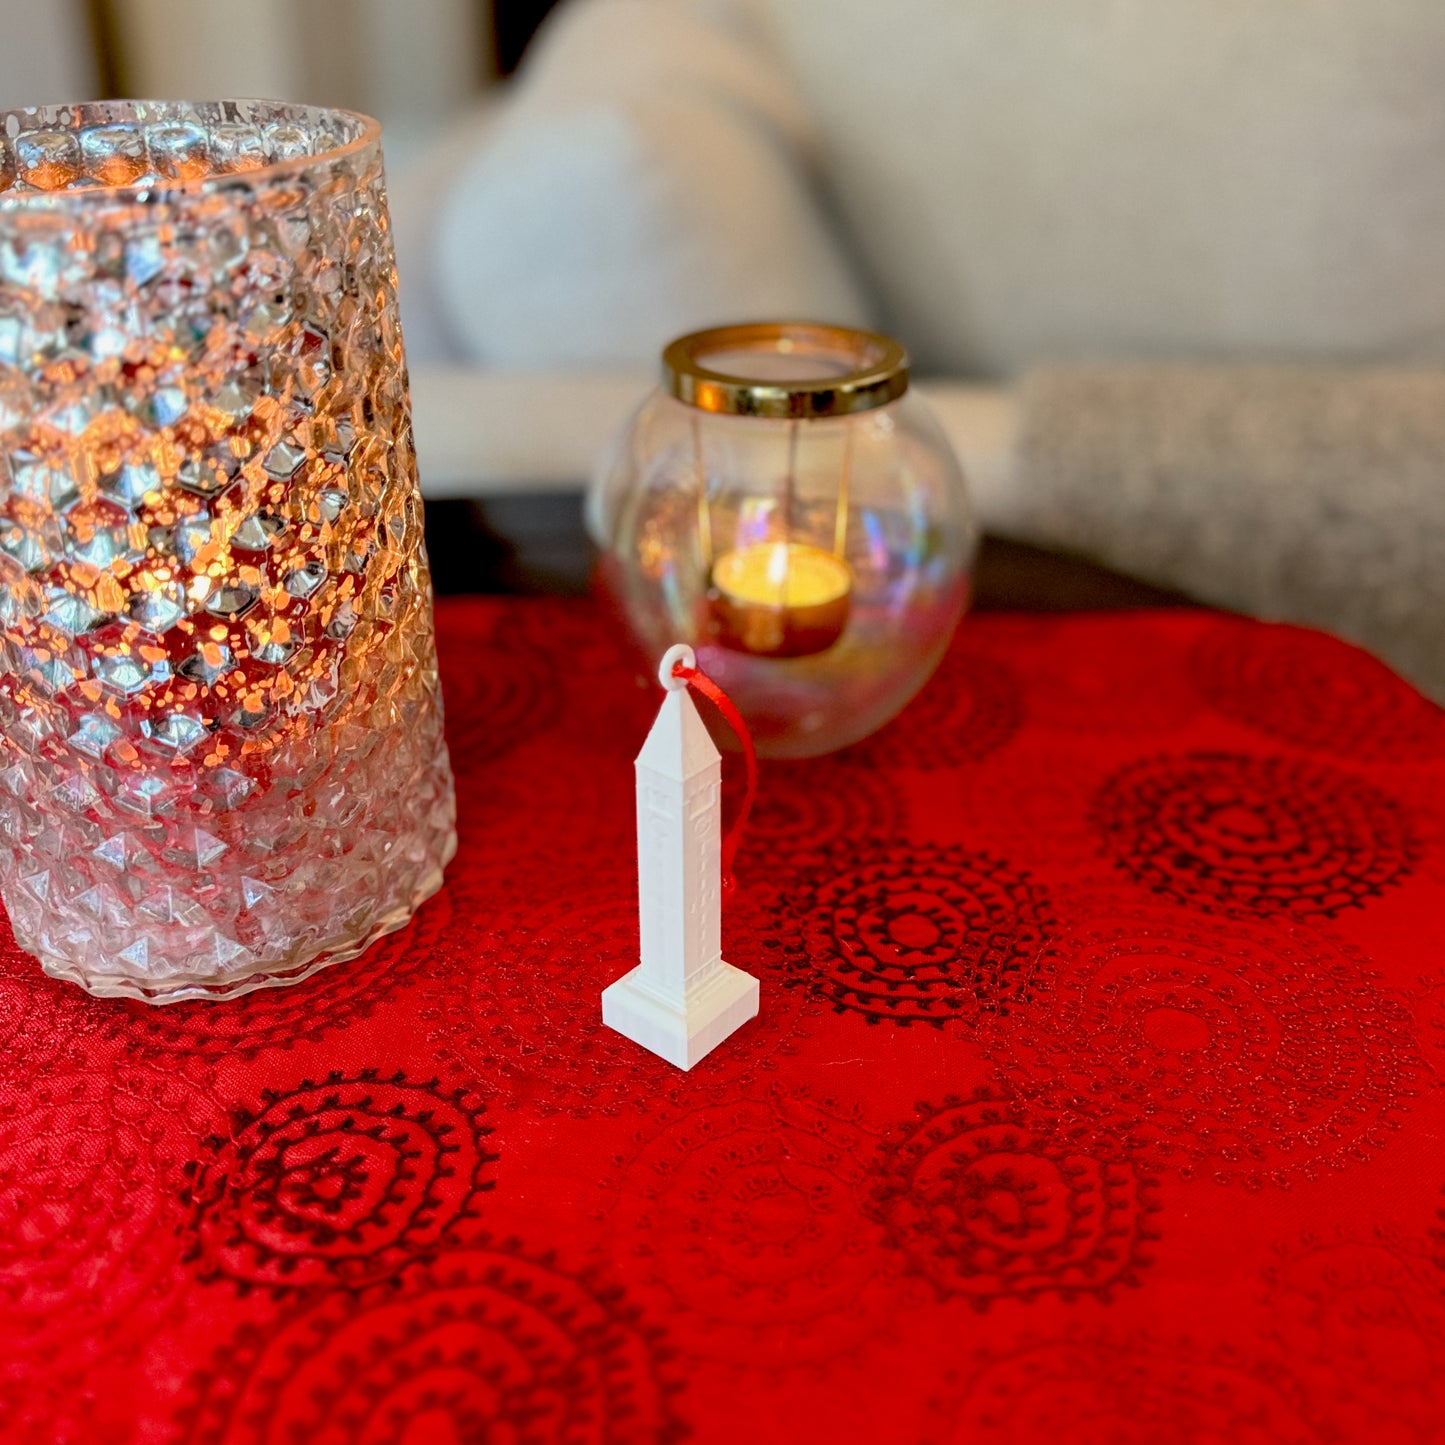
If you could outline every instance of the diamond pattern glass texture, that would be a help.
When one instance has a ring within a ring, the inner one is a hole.
[[[51,973],[95,992],[157,1001],[224,996],[301,979],[401,925],[437,886],[455,845],[454,819],[378,126],[351,114],[256,102],[189,104],[127,102],[0,113],[0,817],[0,888],[18,939]]]

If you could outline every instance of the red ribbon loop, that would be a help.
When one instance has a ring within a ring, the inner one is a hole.
[[[731,893],[738,887],[732,865],[743,837],[756,795],[758,775],[756,751],[749,729],[738,708],[721,688],[699,668],[679,662],[673,667],[673,676],[684,681],[716,706],[738,739],[743,752],[746,768],[746,790],[741,808],[724,836],[721,849],[722,885],[724,893]]]

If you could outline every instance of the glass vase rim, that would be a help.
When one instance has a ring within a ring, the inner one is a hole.
[[[84,125],[150,125],[193,122],[207,127],[230,120],[249,120],[239,112],[245,108],[272,112],[259,125],[285,120],[315,122],[342,121],[355,128],[354,135],[305,154],[268,160],[253,168],[210,172],[192,177],[146,176],[117,185],[89,177],[84,185],[71,184],[51,189],[11,187],[0,191],[0,215],[70,210],[132,199],[219,193],[239,184],[250,186],[296,177],[342,158],[359,154],[379,144],[384,130],[379,120],[357,110],[263,97],[226,97],[207,100],[132,98],[57,103],[22,107],[0,107],[0,145],[14,143],[26,130],[10,127],[13,119],[45,118],[51,124],[26,128],[80,131]],[[93,113],[93,120],[78,119],[86,113]]]
[[[909,389],[909,357],[903,345],[887,334],[856,327],[812,321],[757,321],[710,327],[674,339],[662,352],[663,390],[682,403],[710,413],[798,420],[845,416],[880,407],[900,398]],[[748,349],[845,359],[851,364],[839,374],[810,378],[766,379],[708,366],[705,358],[714,353]]]

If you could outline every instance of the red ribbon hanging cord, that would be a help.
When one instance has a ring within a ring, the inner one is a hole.
[[[698,667],[677,662],[671,674],[714,703],[740,742],[746,766],[746,789],[741,807],[724,837],[721,849],[722,887],[725,894],[733,892],[737,886],[733,863],[744,834],[757,791],[758,771],[756,752],[749,728],[737,707],[722,689]]]

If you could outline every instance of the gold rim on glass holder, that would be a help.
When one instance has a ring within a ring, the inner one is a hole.
[[[836,325],[799,322],[768,322],[721,326],[683,336],[666,347],[663,354],[663,385],[676,399],[710,413],[793,419],[845,416],[882,406],[902,396],[910,384],[907,352],[898,342],[878,333]],[[833,367],[848,367],[835,375],[769,380],[711,368],[703,360],[723,354],[749,351],[791,358],[815,357]]]

